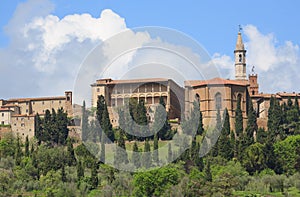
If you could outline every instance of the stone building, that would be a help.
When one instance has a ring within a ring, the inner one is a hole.
[[[19,134],[20,137],[24,137],[28,136],[30,138],[34,136],[34,129],[35,115],[38,113],[42,118],[47,109],[51,111],[52,109],[57,110],[63,108],[67,112],[68,116],[72,116],[72,92],[66,91],[64,96],[52,97],[28,98],[17,98],[5,100],[0,100],[1,107],[0,110],[0,122],[2,125],[9,126],[14,134]]]
[[[153,106],[159,103],[160,96],[164,99],[169,117],[169,119],[180,119],[182,114],[181,114],[184,110],[184,89],[172,80],[163,78],[153,78],[151,79],[145,79],[123,80],[101,79],[97,80],[94,84],[91,85],[92,89],[92,107],[97,107],[97,102],[98,96],[103,95],[107,103],[110,114],[111,121],[114,127],[118,125],[118,115],[114,112],[116,108],[125,105],[126,99],[133,98],[138,101],[143,100],[147,109],[149,121],[153,120]]]

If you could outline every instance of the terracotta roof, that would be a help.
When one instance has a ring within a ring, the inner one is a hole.
[[[137,83],[141,83],[158,82],[166,82],[171,79],[163,78],[146,78],[144,79],[130,79],[120,80],[104,79],[100,79],[96,81],[96,84],[92,84],[92,85],[103,84],[120,84]]]
[[[5,108],[1,107],[0,110],[1,111],[12,111],[8,108]]]
[[[3,107],[18,107],[18,105],[12,103],[8,103],[8,104],[3,105]]]
[[[52,100],[63,100],[67,97],[63,96],[60,96],[56,97],[47,97],[31,98],[16,98],[7,100],[7,102],[22,102],[37,101]]]
[[[300,94],[298,93],[287,93],[283,92],[285,93],[268,94],[260,93],[262,94],[253,95],[250,97],[259,98],[271,98],[272,96],[281,99],[279,98],[286,97],[292,97],[299,96],[300,99]]]
[[[33,115],[21,114],[15,114],[17,115],[12,115],[12,117],[34,117],[36,115],[31,114]]]
[[[300,96],[300,94],[298,93],[293,93],[279,92],[280,93],[275,93],[278,95],[282,97],[293,97]]]
[[[195,87],[199,86],[212,85],[232,85],[245,86],[249,86],[249,82],[247,81],[233,80],[218,78],[212,78],[214,79],[204,80],[193,80],[185,81],[185,86]]]

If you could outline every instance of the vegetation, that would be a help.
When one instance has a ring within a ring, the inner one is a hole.
[[[230,128],[229,113],[226,108],[222,116],[219,110],[217,117],[217,126],[211,131],[220,131],[220,135],[213,148],[209,145],[214,141],[210,130],[204,130],[200,127],[192,125],[192,121],[202,122],[201,115],[194,110],[190,118],[185,121],[185,130],[173,144],[164,136],[171,130],[167,129],[157,135],[140,138],[126,135],[124,129],[130,128],[124,111],[120,110],[120,120],[123,124],[122,128],[112,129],[108,123],[105,102],[104,98],[99,98],[99,105],[95,112],[97,120],[101,120],[101,128],[96,126],[87,118],[91,113],[83,107],[86,117],[82,117],[88,122],[83,127],[87,133],[87,142],[95,142],[88,136],[93,136],[97,138],[99,156],[90,151],[89,143],[75,143],[74,139],[67,137],[67,119],[63,110],[53,111],[47,111],[44,117],[36,116],[36,131],[34,139],[22,138],[18,136],[6,135],[0,139],[0,196],[300,196],[300,154],[299,105],[290,99],[287,103],[280,104],[275,98],[271,99],[269,114],[268,130],[257,128],[256,115],[250,102],[248,108],[248,121],[245,130],[242,126],[241,118],[236,118],[237,129]],[[141,169],[133,173],[117,170],[105,164],[105,154],[110,154],[105,148],[109,142],[103,134],[114,137],[115,143],[118,147],[113,154],[115,158],[115,166],[124,165],[130,162],[137,168],[142,166],[152,169],[147,171]],[[141,124],[146,124],[144,104],[131,100],[131,116]],[[176,144],[180,144],[182,148],[182,154],[178,155]],[[165,152],[157,152],[160,148],[166,146]],[[199,103],[195,102],[193,107],[199,110]],[[164,162],[169,163],[159,168],[155,167]],[[199,153],[204,153],[209,152],[203,157],[199,157]],[[241,109],[236,109],[237,114],[241,114]],[[127,154],[126,150],[133,151],[132,154]],[[168,128],[167,122],[164,118],[163,122]],[[162,115],[157,112],[156,116]],[[160,159],[165,156],[165,160]]]

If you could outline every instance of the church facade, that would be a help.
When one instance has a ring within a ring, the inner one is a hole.
[[[132,97],[144,100],[149,112],[152,106],[157,104],[160,96],[164,98],[166,104],[166,108],[169,113],[169,118],[180,120],[182,116],[188,116],[192,109],[194,100],[198,100],[200,104],[200,111],[202,112],[204,127],[207,128],[215,125],[217,112],[219,109],[221,117],[226,107],[229,113],[231,129],[235,130],[235,111],[237,107],[237,102],[240,97],[244,128],[246,127],[247,121],[247,115],[249,103],[251,100],[254,109],[257,113],[257,118],[258,126],[267,129],[268,112],[271,97],[276,97],[281,103],[286,102],[290,98],[293,100],[300,95],[299,93],[289,93],[281,92],[272,94],[259,92],[258,75],[254,73],[247,75],[246,70],[246,52],[243,41],[241,32],[238,32],[236,44],[234,52],[234,59],[235,79],[228,79],[218,78],[203,80],[188,80],[184,82],[184,87],[181,87],[170,79],[145,79],[123,80],[100,79],[91,85],[92,89],[92,106],[96,108],[97,97],[102,94],[108,102],[109,109],[113,126],[118,126],[118,119],[113,117],[117,117],[117,115],[112,113],[112,108],[124,105],[124,99]]]

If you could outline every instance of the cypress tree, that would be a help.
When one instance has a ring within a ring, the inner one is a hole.
[[[68,138],[67,141],[67,154],[68,154],[67,158],[67,162],[68,166],[71,166],[76,165],[76,161],[75,154],[72,142],[70,138]]]
[[[149,141],[147,138],[144,144],[144,148],[143,159],[143,166],[145,166],[147,168],[151,167],[152,161],[151,163],[150,146]]]
[[[116,151],[114,160],[114,164],[117,166],[118,166],[123,163],[127,164],[128,162],[128,155],[126,151],[126,149],[124,137],[125,135],[123,130],[121,128],[120,131],[119,138],[117,142],[118,147],[116,147]]]
[[[89,137],[88,132],[88,123],[89,125],[88,118],[88,114],[86,110],[86,106],[85,101],[83,101],[82,110],[81,128],[82,132],[82,140],[84,141],[88,140]]]
[[[191,160],[195,163],[195,162],[197,158],[198,156],[199,158],[199,150],[198,152],[197,147],[196,136],[194,136],[192,140],[190,151],[190,156]]]
[[[102,122],[101,126],[108,139],[113,143],[115,141],[115,137],[114,133],[112,129],[112,125],[110,121],[108,109],[106,103],[104,104],[104,108],[102,116]]]
[[[168,163],[171,163],[173,160],[172,146],[171,143],[168,143],[168,159],[167,157]]]
[[[270,107],[268,111],[268,124],[267,122],[268,128],[268,141],[272,142],[274,143],[279,135],[281,134],[281,130],[280,126],[282,123],[282,112],[279,103],[280,102],[273,97],[271,97],[270,103]]]
[[[102,118],[105,107],[105,99],[103,95],[99,95],[101,96],[98,96],[97,105],[96,116],[98,121],[102,128]]]
[[[59,132],[58,135],[58,141],[57,139],[58,144],[63,145],[67,144],[66,143],[67,137],[68,139],[69,130],[68,128],[69,122],[66,111],[65,113],[63,109],[64,108],[59,108],[61,109],[58,109],[56,117],[57,117],[57,127]]]
[[[41,141],[47,142],[48,141],[50,140],[48,139],[52,139],[50,135],[51,133],[51,128],[52,130],[51,125],[52,127],[51,120],[51,114],[49,110],[47,109],[45,112],[45,116],[43,120],[43,131],[41,135]]]
[[[231,159],[233,155],[232,154],[232,150],[233,148],[231,144],[230,133],[230,123],[229,116],[227,108],[225,108],[223,117],[224,119],[223,125],[220,136],[218,142],[218,152],[220,156],[228,160],[230,160]]]
[[[297,95],[296,95],[294,103],[295,109],[297,110],[299,115],[300,115],[299,104]]]
[[[65,171],[65,167],[66,166],[62,165],[61,174],[61,178],[62,182],[67,182],[67,180]]]
[[[18,135],[17,140],[15,155],[15,163],[16,165],[20,165],[21,164],[22,156],[21,144],[19,136]]]
[[[240,136],[243,132],[243,119],[241,107],[241,98],[242,97],[238,96],[237,103],[237,107],[235,113],[235,129],[237,137],[241,137]]]
[[[101,148],[100,157],[100,161],[103,163],[105,163],[105,137],[104,133],[102,133],[101,142]]]
[[[254,132],[257,132],[257,127],[258,129],[257,122],[256,113],[253,108],[253,103],[252,105],[251,99],[249,103],[248,114],[248,119],[247,123],[246,132],[242,134],[242,136],[240,142],[240,156],[242,155],[246,148],[253,144],[254,142]]]
[[[98,186],[98,182],[99,182],[98,178],[98,174],[97,169],[98,171],[98,166],[96,162],[94,161],[92,165],[91,174],[91,181],[92,189],[96,189]]]
[[[84,176],[84,167],[80,159],[79,162],[77,164],[77,180],[80,181]]]
[[[203,171],[204,165],[203,161],[203,157],[200,157],[200,145],[201,144],[197,143],[196,150],[197,150],[196,152],[197,154],[195,158],[195,162],[194,160],[196,166],[198,167],[199,171]]]
[[[50,135],[52,143],[57,144],[58,144],[59,136],[59,131],[60,133],[58,126],[58,122],[56,113],[54,109],[52,108],[51,118],[51,122],[50,125],[51,123]]]
[[[289,96],[287,103],[288,110],[292,109],[293,107],[293,103],[290,97]]]
[[[156,133],[154,136],[154,147],[153,156],[153,160],[157,165],[159,163],[159,159],[158,144],[158,137]]]
[[[153,127],[155,128],[155,132],[157,132],[158,138],[159,139],[164,140],[168,140],[172,138],[173,137],[171,134],[171,127],[168,121],[168,113],[165,117],[164,115],[166,112],[166,105],[162,96],[161,98],[160,96],[159,100],[159,104],[160,104],[156,109],[154,117],[154,124],[156,123],[160,123],[163,119],[164,121],[163,125],[161,128],[160,125],[157,125],[157,128]]]
[[[215,135],[217,134],[219,136],[222,129],[222,124],[221,119],[220,110],[218,107],[216,117],[216,123],[215,132],[214,130]],[[214,145],[211,150],[211,155],[214,157],[218,156],[219,141],[217,138],[216,141]]]
[[[138,168],[141,166],[141,161],[139,152],[137,143],[135,140],[133,147],[132,159],[133,163],[137,169]]]
[[[202,112],[200,110],[200,102],[197,100],[196,99],[193,103],[193,109],[191,115],[191,119],[192,123],[190,123],[194,126],[196,126],[196,125],[193,125],[197,123],[197,129],[196,131],[196,135],[202,135],[204,131],[203,127]],[[193,130],[195,129],[193,128],[192,128]]]
[[[41,132],[43,132],[42,129],[42,121],[38,113],[37,113],[35,117],[35,126],[34,135],[38,141],[39,146],[42,140],[43,133]]]
[[[30,153],[29,152],[29,142],[28,135],[26,136],[25,145],[25,156],[28,157]]]
[[[296,158],[294,169],[295,167],[295,169],[299,174],[300,172],[300,147],[299,144],[296,148],[296,157],[295,160]]]
[[[205,181],[210,182],[212,182],[212,177],[210,164],[210,160],[208,157],[206,160],[206,164],[204,168],[204,177]]]

